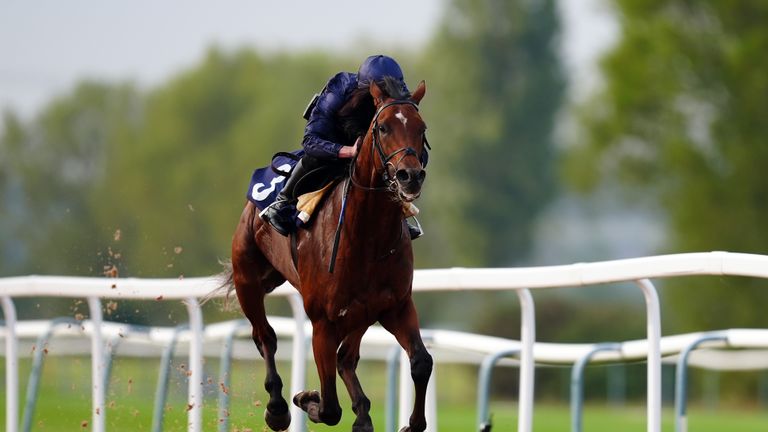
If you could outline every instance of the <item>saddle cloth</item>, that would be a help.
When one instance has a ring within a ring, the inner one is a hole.
[[[261,211],[273,203],[280,192],[283,188],[288,177],[275,172],[276,170],[285,173],[290,173],[303,154],[304,150],[298,150],[291,153],[293,157],[284,154],[279,154],[274,157],[270,166],[259,168],[253,172],[248,189],[247,198]],[[297,225],[302,226],[306,225],[323,197],[338,182],[334,181],[325,181],[318,185],[321,189],[299,194],[295,215],[298,220]]]
[[[250,201],[254,203],[259,210],[263,210],[275,201],[277,196],[283,188],[288,177],[274,171],[278,170],[286,174],[290,173],[303,154],[303,150],[298,150],[290,153],[296,158],[280,155],[276,155],[272,160],[271,165],[256,169],[252,174],[248,189],[247,196]]]

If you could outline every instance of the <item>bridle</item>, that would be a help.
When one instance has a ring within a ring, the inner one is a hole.
[[[371,187],[359,183],[354,179],[359,151],[351,162],[349,175],[344,185],[341,207],[329,264],[329,272],[333,273],[335,265],[347,202],[347,198],[350,190],[350,185],[369,191],[384,191],[397,192],[396,180],[390,175],[388,167],[393,167],[397,173],[397,167],[404,158],[410,156],[417,157],[423,165],[418,153],[411,147],[404,147],[394,151],[388,155],[384,152],[379,135],[379,125],[378,120],[381,113],[386,109],[395,105],[412,105],[418,112],[418,106],[415,102],[408,100],[394,100],[384,104],[378,108],[373,118],[371,127],[372,145],[376,152],[382,165],[383,170],[381,177],[384,183],[384,187]],[[382,259],[396,252],[396,248],[392,247]],[[402,224],[400,224],[399,240],[403,235]],[[424,135],[424,146],[431,149]],[[392,159],[400,155],[396,162],[392,164]]]
[[[393,168],[395,172],[403,159],[410,156],[419,158],[419,155],[413,147],[406,147],[400,148],[387,155],[383,149],[379,135],[380,131],[378,119],[381,113],[386,109],[392,106],[399,105],[412,105],[418,113],[419,107],[415,102],[408,100],[394,100],[384,104],[377,109],[372,121],[372,145],[376,152],[382,165],[383,171],[381,175],[382,180],[386,186],[380,187],[370,187],[359,184],[354,179],[352,174],[349,176],[355,186],[369,190],[387,190],[394,191],[396,180],[390,174],[389,166]],[[426,148],[431,149],[424,135],[424,144]],[[400,154],[400,156],[393,164],[392,159]],[[352,173],[353,175],[356,160],[352,164]],[[421,159],[418,160],[422,163]]]

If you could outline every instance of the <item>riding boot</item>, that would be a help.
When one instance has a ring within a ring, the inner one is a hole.
[[[280,235],[287,236],[296,229],[295,216],[295,208],[292,204],[296,203],[295,190],[296,186],[307,171],[300,160],[294,167],[284,187],[271,205],[266,208],[260,213],[260,217],[268,222]]]

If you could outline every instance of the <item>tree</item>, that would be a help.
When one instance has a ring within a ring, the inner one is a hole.
[[[2,250],[13,259],[0,263],[0,271],[7,274],[17,274],[21,272],[77,274],[92,274],[99,260],[92,197],[94,188],[107,177],[107,160],[130,128],[140,104],[137,92],[129,85],[110,85],[92,82],[78,84],[72,93],[52,101],[31,124],[26,125],[11,113],[6,113],[0,149],[3,156],[0,160],[0,203],[8,210],[0,227],[3,233]]]
[[[718,250],[763,253],[768,249],[768,231],[761,228],[768,214],[768,184],[762,176],[768,163],[768,124],[764,118],[768,108],[768,61],[764,54],[768,48],[768,3],[727,1],[713,2],[695,2],[679,0],[615,0],[615,8],[623,29],[623,38],[601,64],[605,80],[604,88],[579,111],[583,134],[567,160],[566,171],[575,184],[586,191],[602,182],[620,182],[635,192],[654,197],[666,210],[669,229],[668,250],[676,252]],[[665,290],[668,301],[682,330],[709,328],[726,325],[738,326],[765,325],[767,320],[757,306],[768,301],[766,283],[753,280],[706,280],[696,282],[695,292],[675,287]],[[728,300],[723,297],[723,289],[728,289]]]
[[[298,148],[303,128],[300,112],[310,95],[319,90],[339,63],[322,55],[278,56],[265,57],[249,50],[229,53],[213,48],[201,63],[157,88],[142,93],[130,85],[84,82],[76,85],[71,92],[52,100],[36,118],[26,124],[11,112],[6,112],[0,142],[0,201],[4,210],[0,225],[3,258],[0,270],[3,274],[50,273],[77,275],[101,275],[104,265],[118,265],[119,275],[174,276],[181,274],[202,275],[217,271],[217,258],[227,255],[228,242],[245,198],[245,188],[252,168],[267,164],[274,151]]]
[[[275,152],[299,148],[304,126],[301,111],[312,94],[322,88],[331,73],[331,63],[323,56],[263,56],[248,50],[229,53],[212,48],[199,66],[183,72],[146,96],[146,109],[142,123],[132,140],[110,160],[110,176],[97,193],[111,205],[100,208],[99,217],[102,225],[121,230],[122,266],[129,275],[167,277],[208,275],[220,271],[218,260],[229,256],[231,237],[245,202],[247,183],[254,168],[267,165]]]
[[[429,97],[424,110],[429,121],[429,137],[434,148],[425,198],[424,220],[429,233],[417,247],[429,249],[430,265],[508,265],[524,257],[530,249],[532,222],[555,193],[553,126],[562,98],[564,83],[555,44],[559,29],[555,0],[531,1],[455,0],[447,8],[444,19],[424,59]]]

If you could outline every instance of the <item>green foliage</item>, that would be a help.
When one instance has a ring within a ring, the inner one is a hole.
[[[231,52],[214,47],[195,65],[153,89],[139,89],[131,84],[84,82],[52,102],[34,119],[27,122],[5,112],[0,148],[0,204],[5,212],[0,220],[0,275],[51,274],[94,276],[185,277],[208,275],[219,271],[218,259],[228,257],[231,236],[245,201],[246,184],[254,168],[267,165],[273,152],[299,148],[305,123],[300,114],[309,99],[339,70],[355,71],[364,55],[334,56],[327,54],[266,54],[247,49]],[[522,2],[454,0],[448,9],[442,25],[424,52],[391,53],[402,62],[411,89],[423,78],[429,85],[422,109],[433,147],[421,218],[429,235],[417,242],[417,266],[484,265],[511,264],[529,251],[532,221],[554,193],[552,127],[564,84],[553,44],[558,30],[554,1]],[[162,317],[171,315],[163,302],[143,307],[140,315],[129,302],[121,302],[113,318],[141,322],[146,314]]]
[[[768,185],[761,176],[768,161],[768,124],[764,120],[768,107],[768,61],[764,54],[768,48],[768,29],[763,25],[768,15],[768,2],[702,2],[658,0],[617,0],[615,4],[623,29],[623,39],[601,63],[606,85],[596,98],[581,108],[580,114],[584,130],[580,145],[570,155],[566,168],[569,178],[586,190],[602,182],[620,181],[637,192],[654,196],[667,212],[670,235],[668,249],[677,252],[719,250],[764,253],[768,247],[768,232],[760,228],[768,215]],[[674,310],[685,329],[711,327],[710,311],[716,311],[721,324],[765,326],[765,319],[746,312],[749,304],[760,304],[768,301],[765,283],[733,281],[727,302],[723,301],[721,283],[701,282],[695,290],[673,289],[668,290],[669,310]]]
[[[262,56],[250,51],[231,53],[212,48],[200,66],[180,75],[158,89],[143,93],[131,86],[84,82],[71,93],[53,101],[31,124],[25,124],[11,113],[5,113],[0,160],[0,201],[9,211],[1,223],[3,260],[1,274],[48,273],[75,275],[99,275],[113,265],[121,276],[156,276],[205,275],[218,271],[217,258],[228,256],[228,242],[243,204],[246,184],[253,168],[267,164],[274,151],[298,148],[303,128],[300,112],[308,96],[321,87],[340,62],[321,56]]]
[[[434,147],[425,200],[425,220],[429,234],[418,247],[429,250],[429,265],[509,265],[525,256],[530,248],[532,224],[544,205],[551,200],[555,191],[553,170],[554,152],[552,133],[556,112],[560,106],[564,83],[554,44],[559,30],[554,1],[528,2],[457,0],[448,6],[444,20],[424,59],[429,95],[425,110],[429,125],[429,136]]]
[[[10,239],[3,249],[11,264],[22,261],[26,272],[47,272],[69,274],[91,274],[95,260],[98,241],[96,210],[89,191],[107,177],[106,166],[107,162],[126,137],[127,130],[132,127],[133,113],[140,101],[136,92],[131,86],[86,82],[77,86],[71,94],[52,102],[41,114],[32,126],[27,127],[11,114],[6,114],[4,121],[4,133],[0,142],[1,164],[4,180],[0,185],[0,202],[9,209],[0,225],[1,237]],[[3,271],[15,273],[12,267]]]
[[[266,55],[249,50],[228,52],[212,47],[201,63],[154,89],[142,92],[131,85],[85,82],[53,102],[28,124],[6,112],[1,143],[0,200],[9,213],[0,223],[2,238],[0,274],[47,273],[97,276],[113,269],[121,276],[170,277],[206,275],[218,271],[217,259],[228,256],[229,240],[242,207],[247,179],[254,168],[267,164],[273,152],[298,148],[305,125],[299,114],[308,100],[336,71],[356,69],[360,58],[337,58],[326,54]],[[401,55],[412,88],[421,78],[430,81],[424,107],[434,148],[422,213],[429,235],[417,245],[422,251],[419,266],[505,264],[522,257],[529,248],[530,223],[553,194],[551,129],[563,86],[553,43],[558,28],[553,1],[538,3],[455,0],[435,38],[418,62]]]
[[[148,95],[143,121],[130,144],[122,148],[120,156],[111,160],[110,177],[96,193],[112,206],[101,208],[101,219],[122,233],[121,247],[131,252],[123,255],[123,265],[132,274],[149,276],[202,275],[218,271],[217,259],[228,256],[229,241],[245,200],[245,189],[252,169],[268,164],[271,155],[277,151],[298,148],[304,130],[300,112],[308,96],[321,87],[330,74],[332,62],[313,57],[276,56],[268,59],[250,51],[229,54],[213,49],[200,66],[182,74],[166,85]]]

